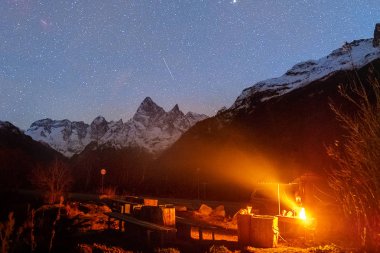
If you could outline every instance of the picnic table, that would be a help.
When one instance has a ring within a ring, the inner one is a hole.
[[[110,230],[111,219],[114,219],[119,221],[119,228],[122,232],[123,224],[124,222],[125,226],[124,227],[128,226],[128,224],[135,228],[137,228],[141,230],[146,231],[146,238],[148,243],[150,244],[151,242],[151,234],[156,232],[159,236],[160,240],[160,244],[163,244],[167,239],[171,239],[176,236],[175,235],[177,231],[177,229],[173,227],[164,226],[135,218],[129,215],[120,213],[118,212],[112,212],[108,213],[104,213],[108,216],[108,226]]]

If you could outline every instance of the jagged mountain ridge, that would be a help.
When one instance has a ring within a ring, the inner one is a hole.
[[[330,54],[317,60],[310,60],[296,64],[283,75],[279,77],[261,81],[248,88],[244,89],[233,104],[229,109],[233,110],[252,109],[258,104],[267,100],[283,95],[292,91],[303,87],[315,81],[325,79],[337,72],[358,69],[379,58],[380,58],[380,51],[379,47],[373,47],[372,39],[363,39],[359,40],[355,40],[350,43],[345,43],[342,47],[335,50]]]
[[[186,131],[197,122],[206,119],[206,115],[189,112],[185,115],[176,104],[168,113],[148,96],[140,105],[133,117],[125,123],[121,120],[108,122],[104,117],[99,116],[92,121],[90,125],[83,122],[72,122],[66,119],[62,120],[43,119],[32,123],[26,134],[32,137],[34,140],[46,143],[54,149],[68,157],[81,153],[89,144],[95,142],[97,147],[103,148],[108,147],[119,149],[129,147],[137,147],[142,148],[151,153],[156,154],[167,148],[173,143]]]

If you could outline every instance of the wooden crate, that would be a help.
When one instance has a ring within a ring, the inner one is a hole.
[[[159,206],[142,206],[141,209],[140,213],[136,217],[140,219],[158,224],[168,226],[175,226],[175,208],[173,207]]]
[[[144,205],[147,206],[158,206],[158,200],[156,199],[150,199],[144,198]]]
[[[125,203],[121,205],[121,213],[131,214],[131,208],[132,210],[131,205],[132,204]]]
[[[254,215],[251,217],[250,228],[250,239],[249,239],[251,246],[262,248],[269,248],[276,247],[278,242],[278,237],[279,233],[278,226],[278,217],[274,216],[264,215]]]
[[[176,224],[176,212],[175,207],[171,206],[170,207],[164,206],[159,207],[161,208],[162,213],[163,225],[168,226],[175,226]]]
[[[238,214],[237,217],[238,234],[238,238],[239,244],[244,245],[249,245],[250,243],[250,238],[251,228],[250,230],[251,216],[253,215],[247,214]]]

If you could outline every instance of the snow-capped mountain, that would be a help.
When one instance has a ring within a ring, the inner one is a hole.
[[[256,104],[272,98],[280,96],[307,85],[317,80],[322,80],[339,71],[358,69],[366,65],[376,59],[380,58],[380,47],[373,47],[372,39],[363,39],[347,43],[340,48],[335,50],[329,55],[318,60],[311,60],[299,63],[295,65],[283,75],[279,77],[261,81],[248,88],[244,89],[240,96],[236,100],[230,109],[248,109],[254,107]]]
[[[213,117],[198,123],[162,154],[153,166],[155,170],[166,176],[165,180],[171,182],[170,189],[194,189],[194,181],[185,179],[187,175],[201,175],[203,182],[214,182],[207,186],[208,198],[214,192],[219,194],[214,198],[221,197],[225,198],[232,192],[231,199],[236,199],[238,192],[247,195],[240,187],[245,184],[244,189],[251,189],[253,182],[271,181],[290,182],[306,172],[311,172],[324,177],[327,170],[336,165],[327,154],[326,147],[344,142],[344,137],[347,133],[331,108],[331,104],[339,106],[344,112],[349,112],[355,115],[355,108],[339,92],[340,85],[349,85],[357,79],[371,92],[371,79],[380,80],[380,48],[372,46],[372,40],[365,39],[352,42],[334,51],[329,55],[321,59],[297,64],[280,77],[262,81],[243,91],[233,106],[228,109],[223,108]]]
[[[207,118],[205,115],[189,112],[185,115],[176,104],[173,109],[167,112],[161,107],[154,103],[151,98],[147,97],[141,104],[132,118],[124,124],[122,120],[108,122],[104,117],[99,116],[92,121],[90,125],[83,122],[72,122],[68,120],[58,120],[44,119],[34,122],[26,132],[27,135],[31,136],[34,140],[44,142],[51,146],[54,149],[68,157],[83,151],[88,144],[95,142],[98,147],[112,147],[118,149],[125,147],[140,147],[145,149],[152,153],[158,153],[167,148],[173,143],[187,130],[196,123]]]

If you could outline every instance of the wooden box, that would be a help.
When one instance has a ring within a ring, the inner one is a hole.
[[[251,216],[253,215],[247,214],[238,214],[237,217],[238,234],[238,238],[239,244],[244,245],[249,245],[250,243],[250,230]]]
[[[278,224],[278,217],[266,215],[254,215],[251,217],[250,232],[250,244],[255,247],[262,248],[268,248],[277,247],[279,233]]]

